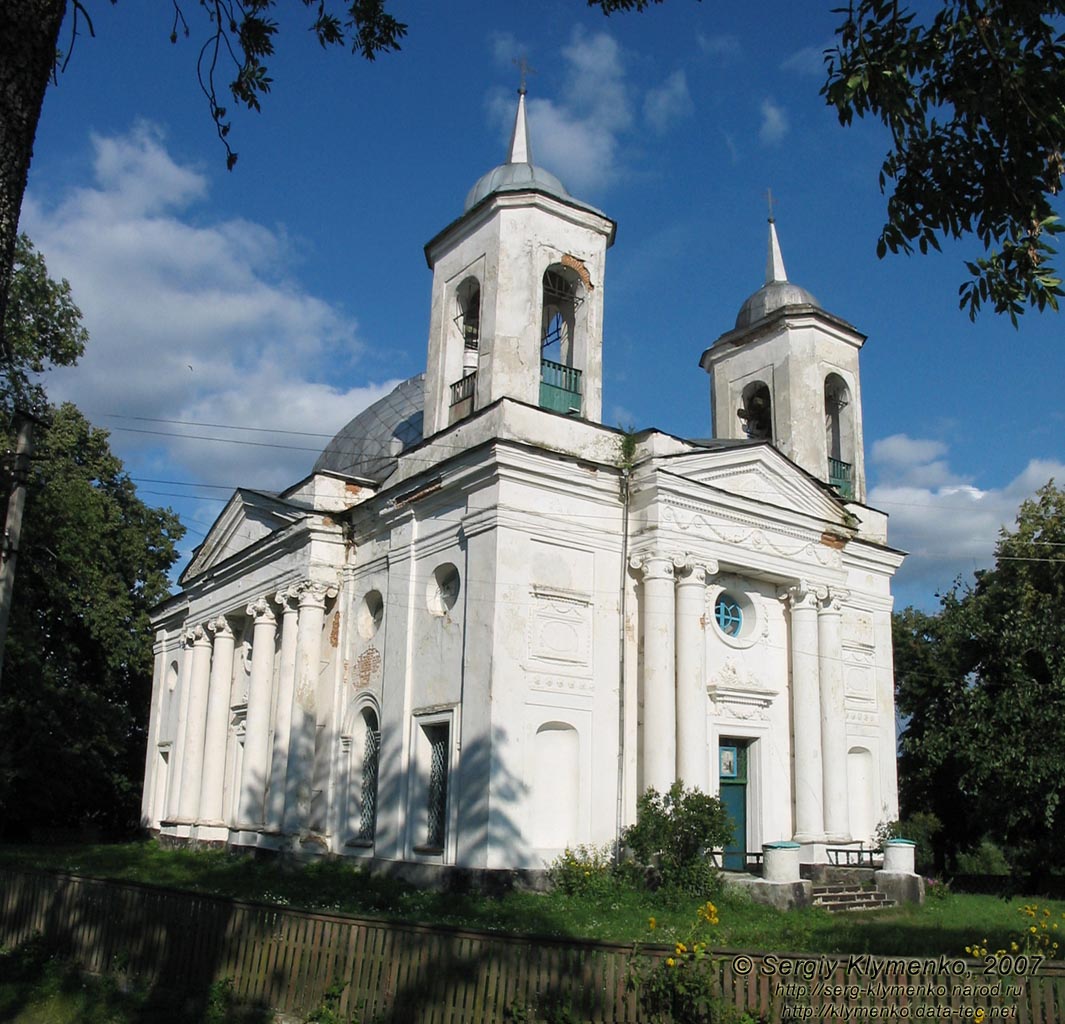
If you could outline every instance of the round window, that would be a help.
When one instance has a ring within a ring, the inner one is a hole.
[[[730,593],[723,592],[716,599],[714,612],[717,625],[726,636],[737,637],[741,634],[743,623],[743,612],[739,603]]]

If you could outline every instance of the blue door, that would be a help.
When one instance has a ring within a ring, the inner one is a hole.
[[[720,798],[733,823],[733,837],[731,843],[725,846],[723,864],[725,870],[746,871],[747,807],[747,744],[741,740],[722,738],[719,745]]]

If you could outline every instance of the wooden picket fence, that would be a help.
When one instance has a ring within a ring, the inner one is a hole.
[[[229,978],[238,1001],[300,1019],[318,1004],[331,983],[344,983],[340,1011],[362,1019],[411,1024],[489,1024],[533,1009],[541,1020],[565,1009],[571,1021],[637,1023],[641,1019],[636,996],[627,983],[633,949],[615,944],[507,936],[303,911],[176,891],[65,875],[0,870],[0,948],[12,948],[38,937],[49,949],[72,957],[91,972],[124,974],[161,1001],[183,1001],[192,1015],[205,1005],[213,983]],[[939,1019],[972,1019],[975,1008],[984,1007],[989,1020],[1006,1019],[1031,1024],[1065,1023],[1065,964],[1042,965],[1035,976],[981,977],[982,964],[970,960],[971,978],[957,977],[958,959],[913,976],[912,961],[735,951],[717,951],[720,989],[727,1000],[773,1022],[792,1019],[870,1020],[855,1007],[893,1008],[891,1019],[920,1019],[934,1006]],[[965,991],[965,987],[999,983],[1018,987],[1011,996]],[[822,976],[809,980],[784,971],[812,964]],[[659,959],[673,952],[672,947],[645,947],[640,954]],[[891,989],[926,985],[920,995]],[[855,986],[849,991],[831,991],[837,986]]]

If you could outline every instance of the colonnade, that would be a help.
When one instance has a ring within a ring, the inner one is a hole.
[[[631,558],[630,566],[640,572],[642,587],[643,714],[642,785],[664,792],[679,778],[688,786],[710,791],[705,656],[706,584],[718,571],[717,562],[654,553]],[[794,766],[794,840],[801,842],[850,842],[847,778],[847,743],[842,664],[842,607],[847,591],[812,586],[801,580],[785,592],[791,619],[790,667]]]
[[[241,831],[294,832],[305,823],[314,766],[314,739],[318,722],[320,658],[326,603],[338,593],[333,585],[307,581],[250,602],[240,616],[252,622],[251,663],[238,792],[231,804],[233,820],[225,821],[224,792],[232,703],[231,697],[236,642],[233,621],[241,613],[225,614],[187,629],[183,636],[188,669],[182,673],[183,692],[177,744],[179,755],[164,808],[157,809],[158,817],[185,826],[226,827]]]

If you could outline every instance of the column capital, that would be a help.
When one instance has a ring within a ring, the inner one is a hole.
[[[247,605],[246,610],[246,615],[251,618],[257,623],[261,621],[276,623],[276,618],[270,605],[269,599],[263,597]]]
[[[850,597],[849,590],[838,588],[825,588],[824,596],[819,595],[819,613],[823,615],[834,614],[841,614],[843,605]]]
[[[213,633],[216,639],[219,637],[234,638],[234,632],[231,623],[223,614],[211,620],[206,624],[206,628]]]
[[[656,552],[646,552],[630,556],[629,565],[632,569],[642,573],[644,580],[653,579],[665,579],[674,580],[677,567],[683,564],[681,556]]]
[[[306,581],[297,586],[299,604],[299,608],[314,607],[323,608],[327,600],[337,596],[338,590],[335,584],[312,581]]]
[[[300,595],[299,586],[294,584],[278,590],[271,599],[275,604],[279,606],[283,614],[288,614],[297,612]]]
[[[691,585],[704,585],[711,577],[716,576],[719,571],[719,563],[713,559],[701,559],[688,554],[674,558],[674,570],[678,585],[686,584]]]
[[[208,623],[201,623],[189,628],[184,634],[183,639],[187,646],[199,646],[210,645],[212,641],[207,631]]]
[[[825,598],[828,592],[826,587],[812,584],[808,580],[801,579],[786,589],[782,597],[789,602],[792,609],[800,608],[816,610],[819,602]]]

